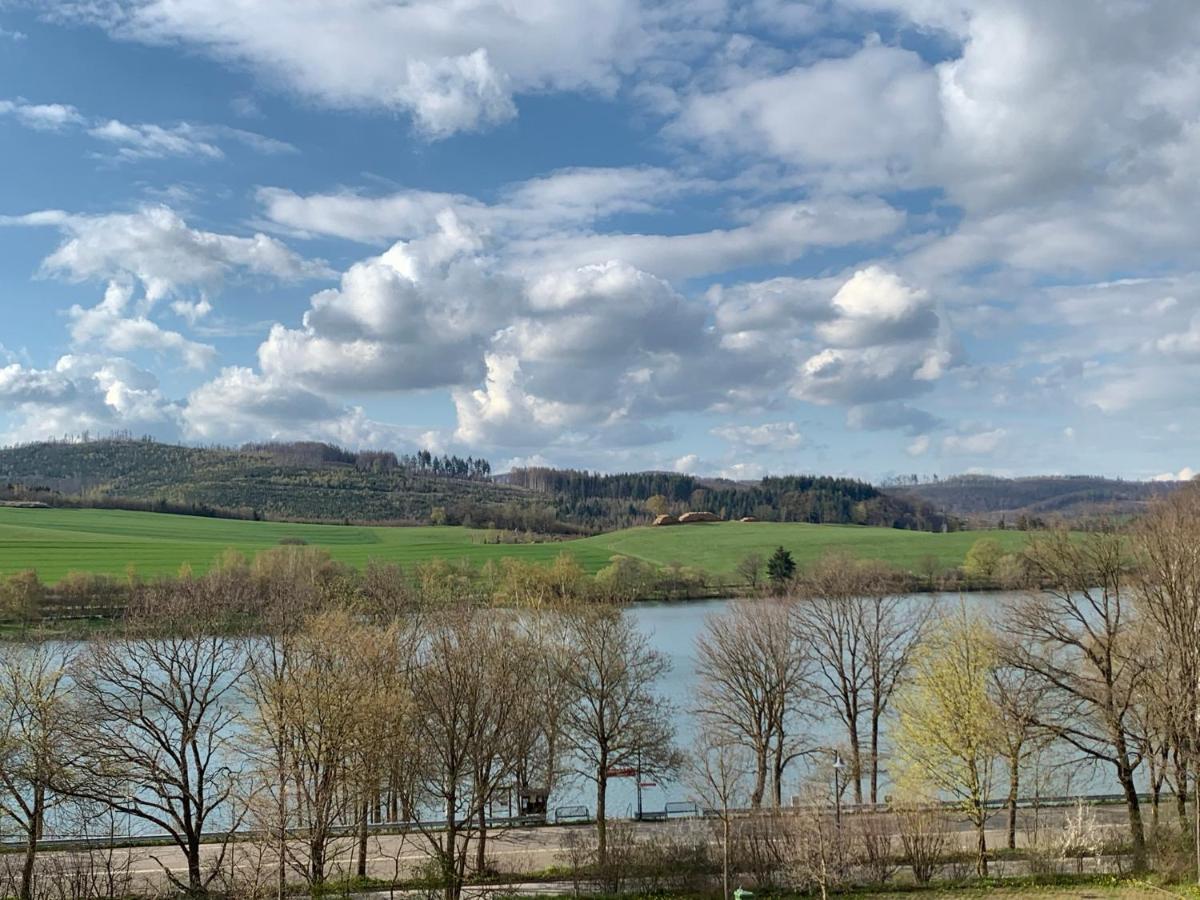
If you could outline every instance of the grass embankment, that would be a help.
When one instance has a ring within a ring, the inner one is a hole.
[[[406,565],[438,558],[465,559],[477,564],[506,557],[548,562],[564,551],[573,554],[587,572],[596,572],[618,553],[662,566],[674,563],[700,568],[714,575],[731,575],[737,562],[752,552],[766,557],[778,545],[789,549],[801,567],[831,549],[892,564],[909,571],[919,570],[925,557],[933,557],[941,569],[956,567],[982,532],[938,534],[856,526],[732,522],[652,528],[634,528],[572,541],[529,544],[485,544],[489,531],[456,527],[369,527],[256,522],[126,511],[0,508],[0,576],[32,567],[49,584],[74,571],[121,575],[132,565],[143,576],[174,573],[185,563],[201,573],[230,546],[250,556],[288,539],[326,548],[334,559],[360,567],[373,559]],[[986,532],[1011,551],[1021,548],[1026,537],[1022,532]]]

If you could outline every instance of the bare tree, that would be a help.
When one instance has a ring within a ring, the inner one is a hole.
[[[186,876],[182,879],[164,865],[162,870],[171,883],[190,896],[203,895],[222,867],[229,840],[220,841],[207,866],[201,856],[201,841],[213,819],[228,811],[235,784],[235,725],[238,715],[231,700],[247,664],[241,643],[220,633],[225,624],[214,609],[218,598],[184,585],[150,589],[134,600],[121,635],[95,639],[71,669],[80,701],[71,736],[79,750],[80,777],[73,782],[72,793],[104,804],[164,832],[186,859]],[[238,823],[219,818],[226,833]]]
[[[554,612],[537,611],[520,617],[521,635],[530,655],[526,684],[523,693],[524,701],[532,706],[533,712],[524,718],[524,732],[520,734],[516,778],[517,791],[542,790],[549,795],[565,771],[565,743],[563,734],[565,711],[572,700],[570,687],[560,676],[563,667],[568,664],[570,650],[557,616]]]
[[[1145,645],[1157,661],[1150,675],[1156,683],[1147,691],[1148,709],[1161,734],[1157,746],[1147,748],[1153,772],[1152,784],[1156,789],[1166,771],[1166,756],[1174,750],[1176,793],[1180,818],[1185,814],[1189,768],[1194,777],[1200,777],[1200,484],[1189,483],[1156,502],[1134,529],[1133,545],[1137,563],[1136,602],[1146,630]],[[1197,840],[1197,876],[1200,880],[1200,840]],[[1155,703],[1155,695],[1170,697],[1170,704]],[[1200,816],[1194,824],[1200,839]],[[1157,818],[1157,793],[1154,789],[1156,822]]]
[[[1177,656],[1166,644],[1162,635],[1151,620],[1142,617],[1138,627],[1139,653],[1146,668],[1131,716],[1133,735],[1138,742],[1138,751],[1147,766],[1147,784],[1150,796],[1152,832],[1158,834],[1162,795],[1169,782],[1174,793],[1179,824],[1186,825],[1191,762],[1189,735],[1192,729],[1191,714],[1185,704],[1163,703],[1162,699],[1175,689],[1178,679],[1174,666]]]
[[[1136,732],[1136,705],[1145,673],[1145,660],[1139,655],[1122,537],[1108,529],[1078,538],[1063,530],[1034,538],[1026,552],[1030,567],[1045,589],[1012,605],[1004,621],[1009,632],[1010,664],[1033,675],[1046,698],[1046,711],[1038,723],[1088,757],[1112,766],[1125,798],[1135,870],[1142,871],[1146,865],[1145,833],[1134,772],[1142,762]]]
[[[516,772],[530,708],[523,698],[531,668],[530,655],[514,628],[493,610],[453,610],[431,619],[413,680],[415,738],[424,752],[419,774],[419,797],[444,813],[444,822],[421,827],[442,875],[446,900],[457,900],[462,891],[472,838],[482,840],[487,808]]]
[[[567,626],[572,652],[559,675],[570,688],[572,702],[564,713],[566,743],[581,766],[581,774],[595,783],[597,802],[597,860],[602,870],[607,864],[607,788],[612,768],[636,767],[644,773],[664,775],[677,768],[680,760],[674,746],[670,704],[655,692],[656,684],[669,668],[668,658],[651,648],[648,641],[619,610],[580,610],[569,615]]]
[[[265,634],[252,645],[244,686],[247,702],[253,707],[247,745],[257,789],[249,803],[251,818],[262,832],[271,834],[275,858],[275,893],[277,900],[283,900],[287,889],[287,867],[291,798],[290,730],[287,724],[290,714],[290,698],[285,686],[292,676],[291,670],[294,660],[295,632],[300,623],[273,616],[270,607],[264,619]]]
[[[48,813],[63,802],[74,773],[69,737],[70,691],[66,671],[70,663],[71,651],[39,641],[27,644],[5,645],[0,651],[0,812],[18,827],[26,844],[18,892],[21,900],[33,898],[36,857]]]
[[[787,606],[776,600],[765,600],[731,604],[725,612],[710,617],[696,644],[698,686],[696,711],[706,730],[719,731],[749,748],[754,758],[754,784],[749,798],[752,808],[761,807],[770,774],[774,804],[782,804],[782,779],[786,766],[799,752],[796,729],[802,702],[806,697],[807,660],[793,638]]]
[[[873,806],[879,802],[880,745],[883,721],[897,687],[902,681],[909,667],[913,651],[926,634],[937,609],[936,603],[922,599],[916,600],[893,593],[890,588],[896,582],[895,573],[876,565],[863,564],[864,594],[860,601],[863,611],[861,615],[867,664],[867,677],[869,692],[869,756],[870,802]]]
[[[742,558],[735,567],[736,573],[741,577],[752,593],[757,592],[761,582],[764,569],[764,559],[760,554],[750,553]]]
[[[749,774],[754,764],[746,747],[709,729],[702,729],[697,747],[688,761],[686,771],[688,783],[699,797],[705,814],[715,814],[719,821],[721,849],[721,862],[723,897],[727,900],[730,896],[731,854],[731,833],[733,821],[733,811],[746,789]]]
[[[813,682],[820,698],[833,711],[845,729],[849,754],[849,781],[853,786],[855,803],[864,803],[864,779],[869,779],[869,799],[877,804],[882,724],[894,692],[908,665],[912,649],[923,635],[935,609],[933,605],[914,601],[892,594],[890,573],[878,566],[837,554],[826,554],[798,579],[798,599],[792,610],[797,643],[807,648],[815,663]]]
[[[947,841],[948,831],[945,813],[936,801],[902,801],[894,806],[900,840],[905,860],[918,884],[926,884],[931,880],[942,860]]]
[[[356,875],[366,878],[371,808],[378,805],[383,785],[394,772],[413,765],[418,753],[412,729],[413,703],[410,688],[421,631],[414,620],[392,620],[387,626],[365,626],[360,629],[361,640],[356,649],[359,677],[357,691],[358,726],[351,754],[351,771],[355,783],[351,789],[357,801],[355,812],[357,822]]]
[[[1017,806],[1021,785],[1021,776],[1025,763],[1046,741],[1044,732],[1038,726],[1038,720],[1045,712],[1044,694],[1037,678],[1027,670],[1001,664],[993,668],[990,679],[989,690],[998,715],[1003,753],[1008,773],[1007,813],[1008,819],[1007,845],[1009,849],[1016,849]]]
[[[846,875],[846,836],[840,816],[833,812],[829,786],[819,782],[812,782],[804,787],[801,794],[802,802],[793,819],[789,833],[793,841],[792,866],[800,887],[806,890],[816,888],[823,900],[827,900],[830,889],[840,884]]]
[[[329,877],[329,865],[343,836],[343,822],[358,822],[360,849],[364,839],[363,802],[382,778],[385,733],[402,722],[407,708],[402,690],[403,678],[397,671],[401,659],[394,631],[365,624],[343,609],[331,609],[307,618],[299,630],[269,637],[257,646],[246,685],[255,707],[253,726],[268,766],[263,768],[266,795],[273,797],[281,865],[288,865],[316,889]]]

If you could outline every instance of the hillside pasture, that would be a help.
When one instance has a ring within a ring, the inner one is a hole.
[[[739,560],[752,552],[766,557],[778,545],[789,549],[802,567],[830,549],[890,563],[906,570],[918,570],[924,557],[933,556],[941,569],[960,565],[971,545],[983,535],[997,538],[1008,550],[1019,550],[1027,536],[1013,531],[934,533],[855,526],[732,522],[655,528],[639,527],[571,541],[524,544],[489,544],[490,531],[457,527],[373,527],[274,523],[112,510],[26,509],[0,507],[0,575],[34,568],[45,582],[55,582],[71,571],[123,575],[131,568],[143,576],[174,574],[184,564],[201,573],[229,547],[250,556],[290,540],[326,548],[334,559],[356,566],[375,560],[408,565],[433,559],[468,560],[475,565],[507,557],[546,563],[565,551],[575,556],[583,568],[592,573],[605,566],[614,555],[625,555],[662,566],[676,563],[730,576]]]

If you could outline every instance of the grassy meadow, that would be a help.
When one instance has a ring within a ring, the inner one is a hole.
[[[984,533],[966,532],[939,534],[857,526],[730,522],[655,528],[634,528],[566,542],[518,545],[485,543],[488,531],[455,527],[370,527],[273,523],[111,510],[25,509],[0,507],[0,576],[32,567],[47,582],[56,581],[72,570],[122,575],[131,564],[140,575],[173,574],[184,564],[203,572],[226,548],[235,548],[249,556],[292,538],[326,548],[335,559],[360,567],[373,559],[405,565],[436,558],[465,559],[477,564],[509,556],[528,561],[549,561],[564,551],[573,554],[587,571],[596,572],[618,553],[662,566],[674,562],[720,574],[731,574],[737,562],[751,552],[767,556],[779,544],[790,550],[801,567],[830,547],[916,571],[923,557],[931,554],[944,569],[961,564],[968,549]],[[1014,551],[1026,541],[1022,532],[986,532]]]

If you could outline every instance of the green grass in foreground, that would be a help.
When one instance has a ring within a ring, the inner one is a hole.
[[[767,556],[778,545],[788,548],[802,567],[828,549],[840,549],[859,557],[876,559],[915,571],[924,556],[933,555],[942,569],[959,565],[981,532],[937,534],[855,526],[732,522],[655,528],[634,528],[573,541],[538,544],[502,545],[481,543],[489,532],[455,527],[371,527],[272,523],[108,510],[21,509],[0,507],[0,576],[32,567],[49,583],[72,571],[123,574],[131,563],[141,575],[172,574],[185,562],[198,572],[205,569],[230,546],[250,555],[277,545],[284,538],[299,538],[311,545],[325,547],[335,559],[360,567],[372,559],[407,564],[438,558],[465,559],[478,563],[510,556],[527,561],[549,561],[564,551],[574,554],[585,569],[594,573],[618,553],[660,565],[676,562],[718,574],[730,574],[738,561],[751,552]],[[1013,551],[1026,541],[1022,532],[987,532]]]

